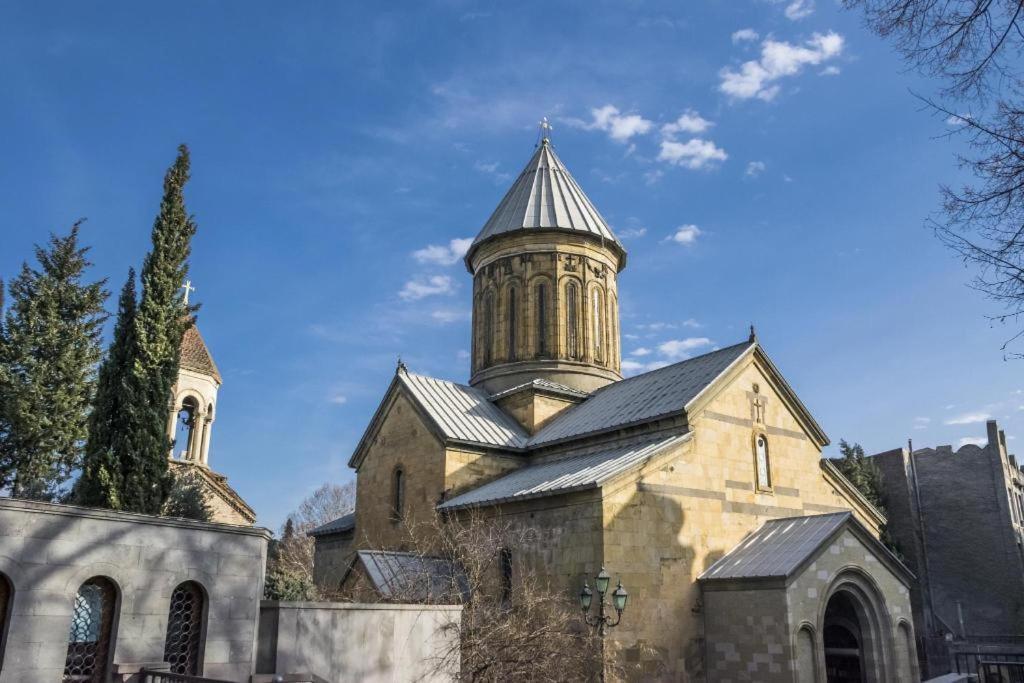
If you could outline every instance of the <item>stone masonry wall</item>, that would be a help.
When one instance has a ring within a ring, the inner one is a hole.
[[[81,583],[94,576],[108,577],[116,586],[119,594],[112,663],[162,662],[170,596],[175,587],[185,581],[196,581],[206,590],[208,601],[203,652],[203,673],[208,676],[243,683],[253,672],[259,600],[262,594],[268,532],[264,529],[203,523],[77,507],[0,498],[0,569],[14,588],[0,683],[57,683],[62,679],[74,600]]]

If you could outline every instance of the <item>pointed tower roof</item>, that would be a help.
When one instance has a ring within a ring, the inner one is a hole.
[[[222,384],[222,378],[212,357],[196,325],[192,324],[187,329],[183,336],[180,353],[179,367],[185,369],[213,377],[218,384]]]
[[[553,230],[587,234],[614,246],[620,254],[620,270],[625,264],[626,250],[593,204],[556,154],[548,139],[544,138],[533,155],[475,239],[465,257],[467,266],[470,267],[472,254],[482,243],[505,233],[526,230]]]

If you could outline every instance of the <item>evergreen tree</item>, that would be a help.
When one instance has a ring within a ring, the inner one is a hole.
[[[129,269],[128,278],[121,291],[112,343],[100,368],[96,396],[90,417],[89,432],[81,475],[76,483],[73,498],[78,504],[122,510],[123,464],[134,458],[135,450],[132,427],[134,420],[135,403],[133,399],[134,385],[132,372],[135,347],[136,289],[134,269]]]
[[[162,511],[163,516],[179,517],[207,522],[212,521],[213,511],[208,501],[199,477],[190,467],[173,475],[173,484]]]
[[[92,264],[87,259],[88,248],[78,246],[81,221],[75,223],[66,237],[51,236],[47,247],[36,246],[37,270],[24,263],[20,274],[9,284],[10,303],[0,337],[0,485],[19,497],[54,501],[61,493],[61,487],[81,463],[82,449],[87,432],[88,415],[96,384],[96,366],[101,354],[100,341],[104,319],[105,280],[84,284],[83,275]]]
[[[135,349],[132,360],[133,401],[132,424],[128,426],[134,449],[131,457],[121,459],[123,477],[121,499],[122,509],[152,514],[160,514],[173,482],[168,475],[168,454],[171,446],[166,429],[171,415],[170,395],[177,375],[182,336],[191,323],[191,311],[183,303],[180,290],[186,277],[190,243],[197,227],[186,211],[183,190],[189,178],[189,153],[186,146],[181,145],[176,159],[165,175],[161,205],[152,230],[152,247],[145,259],[141,273],[142,292],[134,324]]]
[[[859,443],[850,444],[841,438],[840,447],[841,459],[833,461],[836,466],[851,483],[876,507],[884,510],[881,477],[879,470],[870,459],[866,457],[863,449]]]

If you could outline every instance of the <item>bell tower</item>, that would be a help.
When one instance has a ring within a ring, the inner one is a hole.
[[[472,375],[469,383],[493,394],[536,380],[546,380],[588,393],[621,378],[617,275],[626,265],[626,250],[556,154],[548,137],[543,137],[532,157],[477,236],[464,258],[473,279]]]

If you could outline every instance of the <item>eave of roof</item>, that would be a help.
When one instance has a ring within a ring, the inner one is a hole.
[[[336,519],[308,531],[306,535],[311,537],[315,537],[350,531],[355,528],[355,512],[352,511]]]

